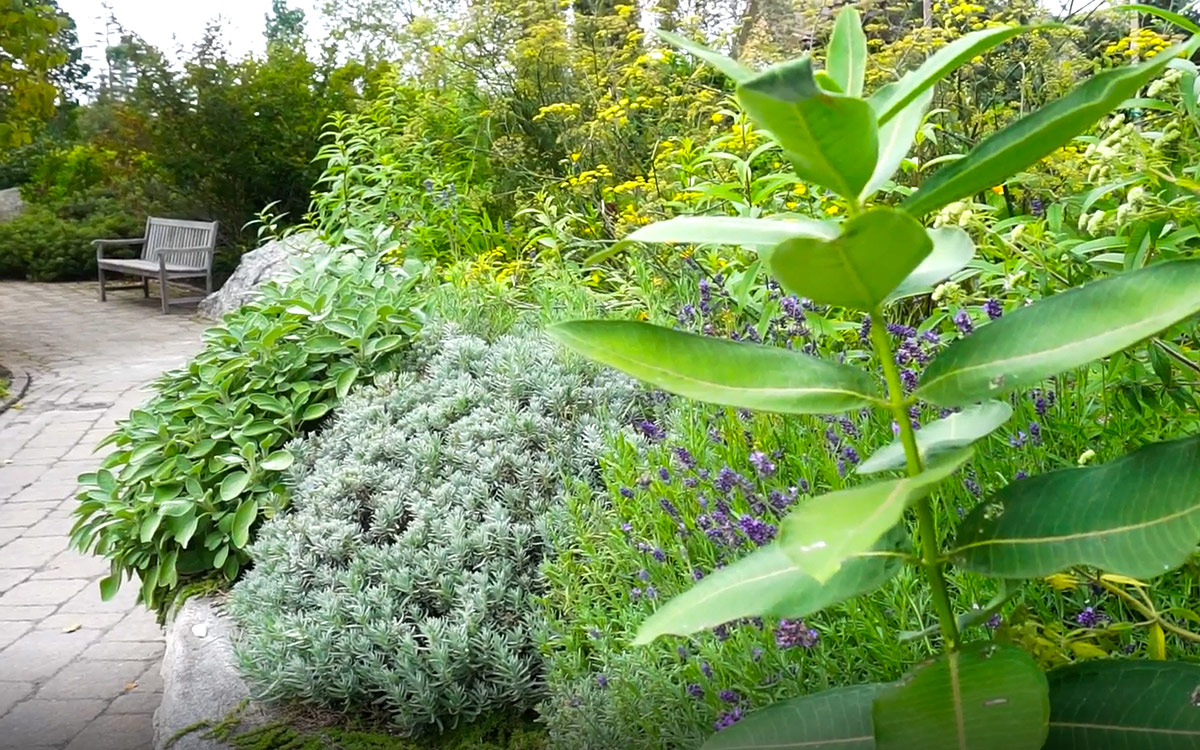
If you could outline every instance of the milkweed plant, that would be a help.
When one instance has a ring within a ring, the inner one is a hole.
[[[924,217],[997,184],[1072,140],[1170,66],[1184,66],[1200,44],[1198,35],[1147,60],[1098,74],[1063,97],[998,131],[892,206],[872,201],[905,159],[940,80],[972,58],[1030,29],[1011,25],[975,31],[949,44],[901,79],[864,96],[867,44],[857,12],[848,6],[837,18],[823,71],[808,56],[758,71],[670,33],[663,37],[734,78],[739,103],[756,126],[772,135],[803,180],[835,192],[847,206],[844,220],[682,217],[640,228],[628,241],[744,245],[759,251],[759,262],[785,290],[815,303],[864,312],[881,374],[778,347],[708,337],[640,322],[600,320],[567,322],[550,329],[556,340],[584,355],[684,397],[737,408],[789,414],[832,414],[870,408],[892,416],[898,439],[861,462],[856,473],[885,476],[812,498],[783,518],[776,540],[704,578],[643,622],[635,642],[645,644],[665,635],[687,635],[751,616],[801,618],[841,601],[874,591],[908,565],[920,569],[936,614],[942,652],[892,683],[843,687],[795,698],[755,712],[710,738],[704,750],[771,747],[903,750],[979,749],[1194,748],[1200,737],[1200,665],[1169,661],[1094,660],[1044,672],[1025,650],[998,641],[965,641],[964,630],[996,613],[994,607],[959,612],[947,583],[946,566],[998,579],[1008,592],[1022,579],[1048,576],[1079,566],[1137,579],[1157,576],[1187,563],[1200,541],[1200,436],[1150,444],[1107,464],[1064,469],[1013,482],[989,497],[952,529],[937,529],[932,505],[940,487],[1013,412],[1006,395],[1132,346],[1200,312],[1200,259],[1165,259],[1048,297],[1005,315],[947,346],[929,363],[912,390],[903,385],[886,327],[888,308],[963,269],[974,257],[973,240],[958,226],[924,227]],[[908,411],[918,400],[951,411],[916,432]],[[1200,28],[1173,14],[1136,6],[1199,32]]]

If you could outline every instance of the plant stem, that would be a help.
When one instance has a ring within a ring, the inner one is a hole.
[[[930,585],[933,602],[941,631],[950,649],[958,649],[960,638],[942,566],[936,526],[929,497],[923,497],[915,506],[918,527],[917,540],[920,550],[920,564]],[[888,391],[888,406],[898,427],[906,458],[908,476],[915,476],[923,471],[915,435],[908,414],[900,376],[896,365],[881,309],[875,308],[870,315],[872,341],[876,354],[880,359]]]

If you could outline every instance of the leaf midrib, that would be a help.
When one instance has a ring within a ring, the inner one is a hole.
[[[967,550],[1003,544],[1019,545],[1055,543],[1102,537],[1114,534],[1126,533],[1152,527],[1178,519],[1200,511],[1200,504],[1163,516],[1134,524],[1128,524],[1123,526],[1077,533],[1051,536],[1020,538],[999,538],[979,541],[950,550],[946,555],[954,555]]]
[[[662,375],[668,375],[672,378],[695,385],[712,387],[736,393],[757,394],[776,396],[782,395],[829,394],[853,396],[871,403],[875,399],[868,394],[858,391],[841,388],[819,387],[820,386],[783,388],[779,387],[757,387],[729,385],[688,376],[666,368],[650,364],[644,361],[614,354],[610,359],[626,364],[633,364],[645,370]],[[560,329],[558,333],[576,342],[587,343],[586,340],[576,335],[564,332]]]
[[[1111,731],[1182,736],[1200,736],[1200,730],[1180,730],[1151,727],[1128,727],[1116,725],[1085,722],[1052,721],[1048,722],[1050,727],[1057,727],[1075,729]]]

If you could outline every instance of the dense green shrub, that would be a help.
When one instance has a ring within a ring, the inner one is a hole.
[[[255,566],[235,588],[228,606],[242,633],[238,649],[242,670],[262,698],[299,701],[346,711],[380,712],[404,733],[470,722],[489,711],[529,709],[543,693],[542,665],[534,639],[543,623],[530,598],[546,590],[539,570],[560,511],[569,493],[589,494],[599,481],[597,454],[634,405],[635,389],[627,379],[601,374],[578,359],[563,360],[549,343],[530,333],[506,335],[491,345],[448,326],[426,337],[406,370],[348,398],[329,427],[299,444],[291,512],[265,523],[251,551]]]
[[[222,324],[205,331],[205,348],[183,368],[168,372],[152,383],[156,394],[100,444],[117,446],[97,472],[84,474],[72,544],[111,559],[113,574],[100,583],[103,595],[112,596],[125,578],[136,574],[141,582],[140,601],[163,612],[183,584],[219,575],[232,582],[248,560],[246,549],[256,523],[285,506],[280,475],[293,461],[284,444],[319,423],[355,382],[391,368],[391,361],[419,328],[418,274],[378,264],[375,258],[344,251],[298,261],[298,275],[284,284],[267,284],[261,299],[226,316]]]
[[[0,278],[26,278],[37,281],[51,281],[93,278],[96,272],[95,253],[92,241],[101,238],[141,237],[145,219],[134,214],[111,198],[95,196],[65,207],[55,208],[37,204],[30,205],[23,214],[7,222],[0,223]],[[81,218],[72,218],[71,213],[82,214]]]

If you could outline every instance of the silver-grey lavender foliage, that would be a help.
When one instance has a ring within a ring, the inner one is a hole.
[[[600,486],[598,459],[608,433],[626,423],[637,391],[632,382],[563,356],[538,334],[510,335],[490,344],[445,326],[426,335],[409,370],[350,395],[329,428],[299,443],[291,511],[264,524],[251,551],[256,567],[234,588],[228,607],[241,630],[237,650],[242,671],[262,698],[303,702],[342,710],[381,711],[402,731],[455,725],[496,709],[528,710],[542,697],[542,669],[535,638],[543,623],[531,599],[546,589],[538,568],[548,549],[553,516],[570,494]]]

